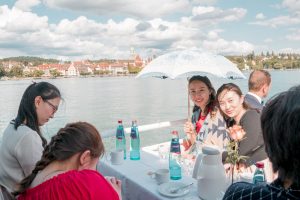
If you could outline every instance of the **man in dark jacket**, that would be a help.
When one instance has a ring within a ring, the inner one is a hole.
[[[245,102],[252,108],[253,108],[257,109],[261,111],[263,107],[263,103],[262,99],[266,97],[267,97],[271,84],[271,76],[269,72],[265,70],[254,70],[250,75],[248,83],[248,87],[249,91],[245,96]]]

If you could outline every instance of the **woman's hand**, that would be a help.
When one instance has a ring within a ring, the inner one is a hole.
[[[186,133],[187,137],[192,145],[193,143],[194,145],[194,143],[196,140],[196,134],[194,126],[191,122],[192,121],[187,121],[184,125],[184,132]]]
[[[121,180],[118,179],[114,177],[106,177],[107,182],[108,181],[118,194],[120,200],[122,199],[121,188],[121,184],[122,186]]]
[[[247,166],[243,163],[238,163],[233,166],[233,165],[229,163],[227,163],[223,165],[225,169],[225,171],[227,175],[231,173],[232,169],[232,167],[234,167],[235,174],[237,172],[241,173],[245,172],[249,172],[252,173],[252,171],[250,167],[245,167]]]

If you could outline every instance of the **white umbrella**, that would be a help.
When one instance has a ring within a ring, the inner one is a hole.
[[[167,77],[173,79],[181,77],[190,77],[194,75],[212,75],[223,78],[229,78],[233,79],[240,78],[246,78],[236,66],[236,65],[223,56],[214,54],[207,52],[196,50],[182,50],[178,51],[174,51],[160,56],[155,59],[148,64],[135,78],[151,77],[161,77],[165,78]]]
[[[153,77],[168,78],[174,79],[176,78],[185,77],[189,78],[195,75],[211,75],[223,78],[235,79],[239,78],[244,79],[246,78],[236,65],[229,60],[223,56],[214,54],[209,52],[205,52],[201,50],[178,50],[160,56],[155,59],[148,64],[136,77],[137,78]],[[190,116],[190,100],[188,94],[188,119]]]

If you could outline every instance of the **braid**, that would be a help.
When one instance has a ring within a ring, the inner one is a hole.
[[[96,158],[102,156],[104,152],[104,146],[101,138],[99,133],[95,127],[85,122],[79,122],[75,123],[67,124],[65,128],[61,128],[55,136],[53,136],[49,144],[45,148],[41,160],[36,163],[35,167],[30,175],[23,179],[19,185],[19,189],[12,194],[16,196],[25,193],[28,188],[29,188],[39,172],[44,170],[48,165],[55,161],[65,161],[77,154],[89,150],[92,158]]]
[[[57,159],[55,155],[55,149],[57,142],[57,141],[61,140],[61,135],[57,135],[55,136],[54,136],[49,144],[45,147],[41,160],[37,162],[34,169],[33,169],[31,174],[22,180],[19,184],[19,189],[16,191],[12,193],[15,197],[16,196],[25,192],[30,186],[37,175],[39,171],[43,170],[46,167],[52,162],[56,160]]]

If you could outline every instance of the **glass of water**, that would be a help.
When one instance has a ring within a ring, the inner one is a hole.
[[[169,145],[163,144],[159,145],[158,146],[158,150],[159,158],[164,160],[168,159],[170,149]]]

